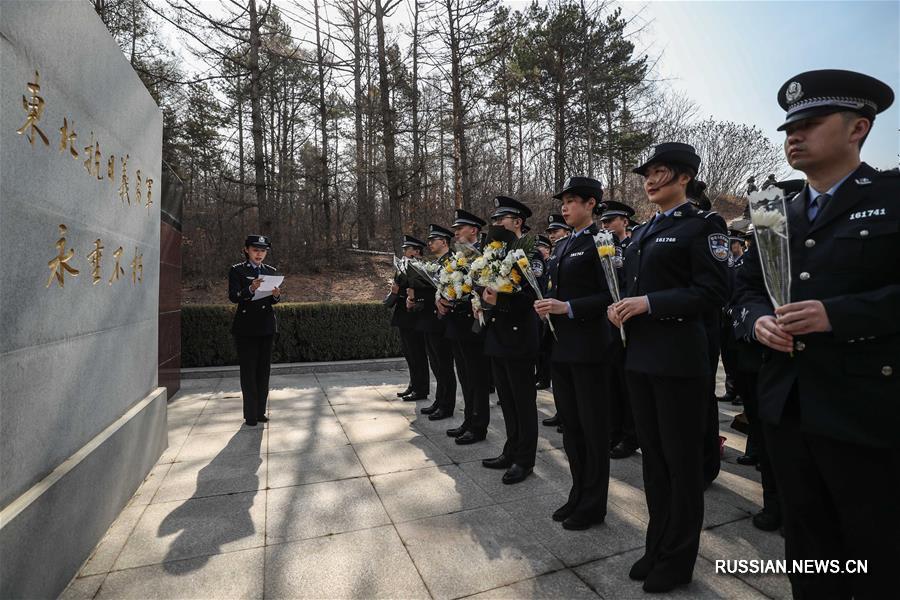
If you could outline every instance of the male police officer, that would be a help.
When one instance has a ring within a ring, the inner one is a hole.
[[[750,252],[739,274],[740,299],[756,339],[770,350],[759,372],[759,409],[784,509],[785,552],[787,559],[867,560],[866,574],[792,573],[789,578],[796,598],[883,598],[897,596],[896,568],[900,558],[900,438],[900,267],[900,176],[895,172],[880,172],[860,161],[860,150],[876,116],[893,102],[893,92],[886,84],[866,75],[839,69],[805,72],[788,80],[778,92],[778,101],[788,114],[779,129],[786,133],[784,146],[789,165],[807,175],[807,185],[789,201],[787,218],[792,275],[789,303],[774,310],[765,288],[758,254]]]
[[[430,365],[436,380],[435,400],[433,404],[421,409],[422,414],[428,415],[429,420],[439,420],[449,418],[452,414],[455,406],[456,392],[456,380],[453,370],[453,355],[451,342],[445,338],[445,322],[439,318],[435,300],[435,288],[417,279],[413,286],[414,296],[413,305],[417,304],[421,306],[417,329],[425,334],[426,346]],[[445,259],[449,252],[449,243],[453,236],[452,232],[440,225],[430,224],[427,242],[429,253],[439,259]],[[409,300],[406,307],[411,308]]]
[[[464,420],[461,425],[447,430],[447,435],[455,438],[455,442],[461,446],[485,440],[490,418],[489,408],[490,384],[490,361],[484,357],[484,334],[480,326],[476,325],[471,299],[459,300],[452,303],[442,298],[438,302],[438,310],[446,323],[445,336],[452,344],[454,360],[464,399]],[[468,211],[457,209],[453,226],[456,243],[478,247],[479,234],[486,222]]]
[[[407,310],[405,300],[407,296],[408,280],[406,274],[400,274],[399,280],[392,283],[392,291],[388,301],[393,307],[391,325],[398,328],[403,353],[408,365],[410,376],[410,383],[406,390],[397,393],[397,396],[406,401],[426,400],[429,394],[429,385],[428,362],[424,334],[416,329],[418,314],[411,310]],[[412,236],[405,235],[402,247],[404,258],[420,257],[426,244]]]

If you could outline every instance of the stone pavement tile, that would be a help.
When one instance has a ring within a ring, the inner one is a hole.
[[[600,598],[592,590],[571,571],[566,569],[490,590],[466,598],[470,600],[517,600],[525,598],[541,600],[554,600],[562,598],[573,600],[588,600]]]
[[[456,444],[454,438],[448,437],[444,432],[440,435],[434,434],[429,439],[455,463],[459,464],[470,462],[480,461],[486,458],[490,458],[495,457],[502,453],[503,445],[503,441],[491,435],[489,430],[488,436],[484,441],[468,445],[460,445]]]
[[[217,396],[220,398],[235,397],[240,399],[241,393],[240,380],[238,376],[232,376],[219,379],[215,387],[211,388],[214,392],[214,400]]]
[[[701,535],[700,554],[714,564],[716,560],[762,559],[767,560],[784,559],[784,539],[776,532],[765,532],[754,528],[749,518],[741,521],[705,530]],[[773,598],[791,598],[791,590],[789,581],[785,575],[763,574],[735,574],[738,578]]]
[[[94,550],[91,556],[78,574],[81,578],[92,575],[104,574],[111,570],[116,559],[145,509],[144,505],[126,507],[118,516]]]
[[[691,583],[680,587],[667,594],[647,594],[643,592],[641,582],[629,580],[628,573],[633,563],[643,555],[643,548],[592,562],[574,569],[577,575],[585,581],[603,598],[634,598],[683,599],[687,600],[732,598],[744,600],[764,599],[765,596],[736,578],[726,575],[716,575],[712,563],[698,556]]]
[[[320,388],[320,383],[317,375],[311,373],[307,374],[298,374],[272,375],[270,378],[270,389],[287,388],[310,389]]]
[[[422,468],[437,465],[448,464],[452,461],[429,440],[423,436],[419,436],[406,440],[377,442],[355,445],[360,460],[369,475],[374,475]]]
[[[319,389],[314,390],[274,390],[270,391],[267,407],[269,411],[291,411],[300,409],[309,411],[313,409],[325,410],[326,412],[331,411],[331,407],[323,391]],[[283,394],[278,392],[289,392]]]
[[[202,411],[204,404],[197,407],[192,407],[177,409],[167,408],[167,430],[169,434],[176,436],[189,434]]]
[[[430,597],[394,528],[388,526],[284,544],[269,545],[266,549],[265,597],[269,599],[294,598],[327,599],[383,598],[426,599]]]
[[[235,598],[250,599],[263,597],[264,557],[265,548],[251,549],[160,564],[110,573],[104,582],[96,599],[126,599],[143,600],[159,598],[172,599],[228,599]]]
[[[342,424],[354,421],[361,421],[375,419],[392,416],[398,416],[392,405],[379,397],[378,399],[367,399],[345,404],[338,404],[332,405],[333,411]]]
[[[750,466],[737,464],[733,459],[721,461],[721,470],[754,482],[761,485],[761,474],[755,466]]]
[[[194,423],[189,435],[225,432],[233,433],[243,429],[249,429],[245,424],[242,412],[237,412],[230,411],[226,412],[204,412]],[[256,426],[263,428],[267,427],[267,423],[260,423]]]
[[[175,461],[178,455],[187,439],[188,435],[186,433],[179,435],[168,434],[168,445],[161,455],[157,462],[159,464],[171,463]]]
[[[150,503],[170,469],[172,463],[168,462],[160,462],[152,468],[142,483],[135,492],[128,504],[129,507],[138,506],[144,506]]]
[[[365,471],[358,459],[354,448],[348,445],[329,448],[321,448],[309,451],[280,452],[268,454],[268,488],[275,488],[352,478],[365,476]]]
[[[211,378],[182,378],[180,382],[179,390],[173,398],[173,400],[178,398],[182,394],[198,390],[202,390],[215,391],[222,378],[220,377],[213,377]]]
[[[645,494],[642,487],[642,480],[637,482],[633,481],[622,481],[614,478],[610,478],[609,492],[608,501],[614,503],[635,516],[644,523],[648,523],[649,517]]]
[[[337,419],[330,405],[325,403],[317,405],[300,408],[283,408],[279,409],[269,408],[267,415],[270,420],[267,426],[271,429],[279,429],[289,428],[296,429],[317,428],[320,423],[327,421],[338,423]]]
[[[434,598],[455,598],[502,586],[559,569],[563,566],[550,552],[536,541],[532,534],[500,507],[493,506],[397,524],[396,529]]]
[[[97,593],[106,576],[105,574],[75,578],[60,595],[58,600],[92,600]]]
[[[374,476],[371,479],[384,506],[393,521],[400,522],[445,514],[492,504],[491,498],[455,464]]]
[[[454,416],[449,418],[434,421],[429,419],[427,415],[419,413],[414,415],[411,421],[416,430],[430,438],[446,437],[446,430],[460,425],[462,421],[462,416],[454,414]],[[426,407],[429,403],[423,404]]]
[[[348,445],[349,441],[340,423],[336,417],[317,417],[309,419],[302,427],[296,427],[284,426],[278,413],[273,415],[275,419],[269,422],[271,426],[268,430],[268,449],[269,453],[297,451],[310,451],[322,448],[331,448],[339,446]]]
[[[192,391],[181,390],[167,402],[167,408],[169,412],[176,411],[195,411],[199,413],[212,395],[212,389],[205,389],[199,388]]]
[[[761,509],[763,500],[761,484],[750,473],[758,474],[753,467],[746,467],[738,465],[721,468],[720,474],[707,491],[708,497],[711,491],[713,496],[741,509],[752,513]]]
[[[460,464],[460,468],[476,482],[495,502],[502,503],[546,494],[568,492],[571,480],[566,481],[547,464],[541,459],[539,454],[533,473],[522,482],[512,485],[502,484],[502,478],[504,471],[500,469],[490,469],[483,467],[479,461]]]
[[[329,402],[332,406],[336,406],[346,404],[355,404],[368,401],[384,401],[384,397],[379,393],[377,389],[367,385],[358,385],[357,381],[351,385],[345,386],[327,387],[323,388]]]
[[[352,444],[357,444],[370,442],[409,439],[419,434],[411,425],[409,421],[401,415],[393,413],[370,420],[342,422],[346,434]]]
[[[354,530],[365,529],[388,524],[390,520],[371,484],[365,477],[269,490],[266,523],[267,543],[273,543],[311,538]]]
[[[203,414],[214,413],[229,413],[234,415],[238,419],[243,420],[243,401],[239,393],[235,396],[229,396],[213,395],[203,409]]]
[[[265,500],[266,494],[265,490],[237,494],[150,505],[142,515],[114,565],[116,570],[188,558],[218,554],[224,552],[262,546],[264,542]]]
[[[205,459],[230,455],[258,455],[265,452],[266,444],[266,430],[259,427],[245,428],[235,432],[224,432],[190,435],[181,449],[177,456],[176,461],[180,462]]]
[[[174,463],[152,501],[155,504],[167,502],[257,490],[266,488],[266,461],[264,456],[256,455],[224,455],[215,457],[212,461],[206,459]]]
[[[551,514],[567,500],[563,494],[552,494],[517,501],[500,505],[513,517],[516,522],[521,524],[533,534],[533,538],[544,546],[567,566],[573,566],[633,549],[643,547],[645,524],[632,514],[613,504],[608,505],[605,522],[584,531],[570,531],[563,528],[561,524],[552,520]]]
[[[406,401],[396,398],[388,398],[385,399],[389,401],[393,410],[405,418],[410,420],[415,418],[419,414],[417,404],[424,406],[428,405],[424,401],[420,403],[410,401]]]

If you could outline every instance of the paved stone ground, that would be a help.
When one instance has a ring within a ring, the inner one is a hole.
[[[642,554],[647,514],[642,488],[640,456],[613,462],[607,523],[584,532],[568,532],[549,518],[552,511],[564,502],[570,481],[560,433],[542,426],[535,474],[521,485],[502,485],[499,472],[482,468],[480,459],[498,454],[504,439],[501,409],[493,405],[488,441],[471,446],[457,447],[443,430],[462,421],[460,398],[457,419],[430,422],[394,395],[406,381],[405,372],[388,371],[273,377],[269,427],[243,427],[238,379],[187,380],[169,406],[169,447],[62,597],[66,599],[111,598],[460,598],[638,598],[646,596],[626,575],[631,563]],[[784,576],[730,576],[714,574],[714,559],[783,558],[782,537],[753,529],[749,518],[762,504],[758,472],[734,463],[744,447],[745,437],[727,427],[736,411],[720,404],[721,429],[728,439],[726,460],[721,475],[706,494],[705,526],[693,583],[670,596],[674,598],[788,598],[791,592]],[[540,417],[553,413],[551,393],[539,392]]]

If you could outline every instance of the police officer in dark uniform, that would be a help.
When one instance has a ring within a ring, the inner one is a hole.
[[[437,309],[446,323],[445,336],[451,341],[454,360],[464,399],[464,419],[462,425],[446,430],[447,435],[455,438],[455,444],[464,445],[480,442],[485,439],[490,419],[490,361],[484,357],[484,332],[476,318],[469,298],[452,302],[440,298]],[[468,211],[457,209],[452,227],[457,243],[479,247],[479,235],[486,222]]]
[[[521,291],[513,294],[501,293],[489,288],[484,289],[482,301],[487,328],[484,355],[491,357],[493,376],[504,418],[507,437],[501,456],[481,461],[484,467],[497,469],[506,469],[502,479],[503,483],[514,484],[523,481],[532,471],[535,463],[537,443],[537,418],[535,376],[535,363],[538,354],[540,323],[532,305],[538,296],[523,277]],[[507,234],[503,240],[511,243],[522,236],[522,226],[533,213],[524,204],[510,197],[498,196],[495,200],[495,210],[491,217],[493,226],[488,236],[489,243],[494,232]],[[530,257],[535,276],[542,274],[545,266],[538,253]],[[506,232],[498,231],[501,226]]]
[[[277,331],[277,321],[273,305],[280,300],[281,288],[275,288],[270,295],[254,300],[254,296],[262,281],[261,276],[279,275],[277,269],[262,262],[271,247],[270,238],[260,235],[248,235],[243,250],[246,260],[231,267],[229,274],[229,300],[237,305],[231,331],[235,339],[240,367],[240,378],[243,402],[243,414],[246,425],[255,427],[258,422],[267,422],[266,409],[269,387],[269,380],[273,339]]]
[[[807,185],[788,202],[787,213],[792,278],[789,303],[774,310],[766,290],[757,253],[749,254],[739,275],[739,299],[755,337],[767,350],[759,374],[759,409],[784,511],[785,552],[787,560],[867,560],[867,573],[789,574],[795,598],[885,598],[897,595],[896,568],[900,558],[900,344],[900,177],[896,171],[879,172],[860,160],[860,149],[877,115],[894,102],[891,87],[867,75],[843,70],[821,70],[802,73],[786,81],[778,92],[778,102],[788,113],[779,130],[786,132],[785,151],[790,167],[807,174]]]
[[[398,328],[403,353],[407,363],[410,376],[410,383],[406,390],[396,394],[405,401],[417,401],[427,399],[429,394],[429,379],[427,354],[424,334],[416,329],[418,313],[407,309],[405,301],[409,285],[407,273],[400,273],[398,281],[394,282],[388,301],[392,309],[391,325]],[[404,258],[420,257],[426,244],[413,236],[405,235],[402,246]]]
[[[536,367],[536,390],[542,390],[549,389],[551,385],[551,368],[550,357],[552,349],[552,334],[544,321],[542,325],[539,355]],[[546,296],[549,272],[549,262],[552,251],[552,243],[547,235],[538,235],[535,244],[537,249],[548,268],[537,280],[542,292]],[[549,420],[544,418],[544,422]]]
[[[609,408],[607,388],[610,366],[608,353],[603,351],[610,346],[610,327],[605,314],[612,299],[593,237],[599,230],[592,220],[602,198],[602,187],[599,181],[586,177],[571,177],[554,197],[562,201],[562,214],[574,232],[560,245],[550,278],[553,283],[549,298],[534,302],[538,316],[552,318],[558,337],[552,355],[554,393],[563,427],[563,443],[573,479],[567,502],[553,513],[552,517],[566,529],[582,530],[603,522],[606,517],[609,479]]]
[[[407,308],[415,306],[418,313],[417,330],[424,333],[429,363],[436,381],[435,403],[421,409],[422,414],[428,415],[429,420],[440,420],[452,417],[456,399],[456,378],[453,372],[453,355],[452,344],[445,336],[445,321],[439,317],[435,299],[435,288],[427,285],[420,278],[413,281],[413,302],[407,301]],[[427,239],[428,252],[442,263],[450,254],[449,245],[454,233],[440,225],[430,224]]]
[[[632,241],[625,251],[626,289],[623,300],[611,306],[608,313],[613,324],[626,327],[627,341],[625,362],[626,378],[641,448],[645,491],[650,516],[644,555],[632,567],[628,576],[641,581],[646,592],[666,592],[691,580],[699,546],[703,515],[703,448],[708,400],[708,382],[712,376],[704,315],[717,310],[726,302],[728,242],[725,225],[687,200],[703,191],[695,178],[701,159],[690,145],[670,142],[657,145],[648,161],[633,170],[644,177],[644,190],[659,211],[648,223],[635,229]]]
[[[725,395],[716,398],[718,402],[727,402],[737,406],[743,403],[742,397],[738,394],[735,388],[735,377],[733,353],[734,349],[734,339],[731,320],[728,314],[723,316],[720,322],[721,332],[720,336],[721,350],[721,360],[725,374]],[[730,290],[734,290],[736,267],[744,251],[745,245],[745,234],[737,229],[729,228],[729,241],[731,254],[728,261]],[[746,459],[740,464],[746,464]],[[745,455],[752,455],[748,451]]]
[[[537,389],[549,389],[552,384],[552,375],[551,362],[552,348],[555,341],[552,333],[547,325],[543,323],[539,361]],[[555,213],[548,216],[548,226],[545,233],[551,244],[551,251],[546,260],[547,269],[545,275],[549,276],[552,265],[556,258],[555,249],[560,241],[571,233],[571,227],[567,225],[561,214]],[[542,420],[543,425],[557,428],[561,432],[561,422],[557,414]],[[550,289],[550,282],[548,276],[546,289]]]
[[[611,365],[609,379],[610,431],[610,459],[624,459],[634,454],[639,447],[632,410],[629,402],[624,367],[625,352],[618,329],[610,323],[611,330],[609,352]],[[606,201],[600,217],[602,226],[613,233],[616,246],[617,257],[624,260],[624,252],[632,240],[627,234],[627,229],[635,211],[630,205],[615,201]],[[624,269],[620,268],[617,272],[620,276],[620,290],[625,290]]]

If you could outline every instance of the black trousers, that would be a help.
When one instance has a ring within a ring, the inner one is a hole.
[[[703,444],[707,404],[707,377],[681,377],[661,376],[625,371],[642,455],[644,486],[649,513],[645,554],[652,561],[654,570],[661,570],[664,576],[678,580],[686,579],[692,574],[698,551],[704,511]]]
[[[491,365],[489,360],[483,355],[483,341],[469,342],[453,341],[452,346],[454,360],[458,377],[462,390],[464,401],[464,420],[462,425],[463,429],[481,435],[486,433],[490,419],[490,409],[489,402],[491,381],[490,377]]]
[[[609,446],[609,396],[608,381],[610,368],[606,365],[553,362],[554,397],[563,426],[563,443],[573,481],[567,504],[575,509],[574,515],[598,521],[606,516],[610,467]]]
[[[456,377],[453,371],[453,358],[452,343],[444,337],[443,333],[430,333],[424,333],[429,363],[436,380],[435,405],[446,412],[452,413],[455,407],[456,395]]]
[[[748,436],[746,454],[755,455],[758,459],[757,468],[761,474],[763,493],[763,506],[765,510],[781,516],[781,510],[776,481],[772,467],[771,461],[758,411],[758,373],[736,370],[735,375],[735,390],[743,398],[745,413],[749,424],[750,432]]]
[[[429,385],[428,361],[425,338],[423,333],[414,329],[399,328],[399,332],[402,350],[407,363],[410,375],[410,387],[412,392],[418,395],[427,396],[430,390]]]
[[[703,449],[703,474],[705,483],[710,483],[716,479],[720,471],[721,465],[721,460],[719,436],[719,416],[718,403],[716,395],[716,376],[718,368],[720,345],[719,336],[707,331],[710,338],[709,353],[710,376],[705,379],[706,388],[701,394],[705,401],[705,421]],[[715,329],[710,330],[719,333],[717,320]]]
[[[505,422],[507,439],[502,454],[510,458],[514,463],[526,469],[533,468],[535,462],[538,432],[535,382],[534,377],[534,359],[522,359],[492,358],[493,377]]]
[[[608,371],[608,379],[610,418],[610,434],[609,439],[611,447],[623,442],[627,445],[635,448],[639,447],[632,409],[629,398],[627,385],[625,380],[624,361],[624,354],[614,360]]]
[[[852,597],[861,600],[897,597],[896,571],[900,556],[900,449],[870,448],[805,432],[801,428],[798,414],[783,416],[780,425],[763,424],[764,436],[770,452],[784,511],[785,556],[788,561],[810,559],[833,560],[867,560],[867,574],[790,574],[794,599],[848,599]]]
[[[243,403],[243,415],[246,422],[256,423],[259,417],[265,416],[269,387],[269,383],[272,349],[274,336],[234,336],[237,350],[240,368],[240,380]]]

